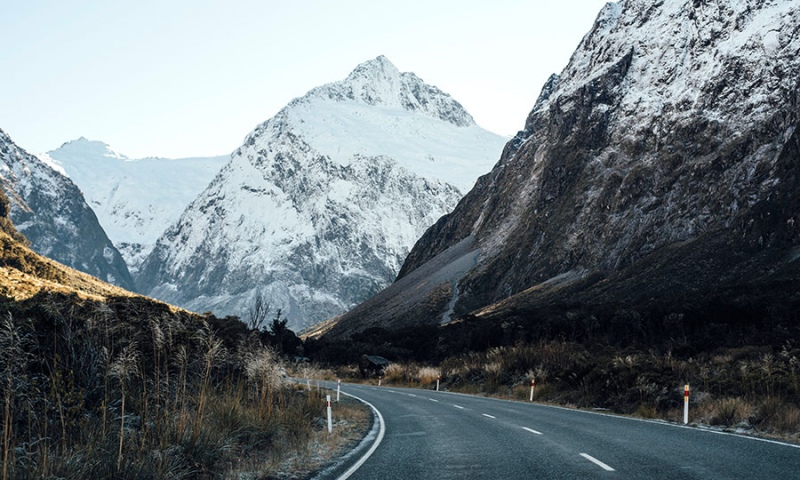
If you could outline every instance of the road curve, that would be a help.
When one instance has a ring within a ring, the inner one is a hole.
[[[349,384],[342,384],[342,392],[369,402],[380,412],[385,423],[385,431],[377,443],[378,435],[372,434],[346,465],[326,471],[318,478],[381,479],[508,479],[536,478],[551,479],[591,479],[595,478],[634,479],[800,479],[800,446],[690,427],[541,405],[433,391]]]

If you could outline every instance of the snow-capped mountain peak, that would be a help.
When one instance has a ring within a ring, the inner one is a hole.
[[[355,158],[385,155],[392,158],[401,166],[424,178],[455,185],[462,194],[469,190],[479,176],[487,172],[505,142],[503,138],[479,127],[459,103],[446,93],[424,82],[412,72],[400,72],[386,57],[378,57],[356,67],[344,80],[323,85],[292,101],[274,117],[258,126],[245,140],[245,146],[259,145],[263,148],[274,144],[273,137],[289,131],[310,147],[338,164],[347,167]]]
[[[478,127],[459,103],[437,88],[426,84],[414,74],[401,72],[383,56],[358,65],[346,79],[318,87],[292,102],[249,134],[217,177],[158,241],[136,280],[150,295],[193,310],[238,315],[246,314],[256,295],[265,295],[274,307],[281,307],[295,329],[339,314],[384,286],[396,276],[403,259],[415,241],[437,218],[451,210],[479,176],[489,171],[501,152],[506,139]]]
[[[103,142],[90,140],[84,137],[64,143],[59,149],[63,155],[70,155],[77,159],[86,158],[89,156],[103,157],[112,159],[125,160],[129,159],[127,156],[116,151],[109,145]]]
[[[308,102],[315,98],[323,98],[340,102],[352,102],[374,106],[393,107],[438,119],[460,127],[467,127],[475,124],[474,120],[461,104],[444,92],[433,86],[427,84],[412,72],[400,72],[395,65],[383,55],[359,65],[342,81],[327,84],[312,90],[305,96],[293,101],[299,103]]]
[[[371,105],[382,104],[386,105],[393,104],[399,99],[402,93],[402,84],[400,71],[384,56],[380,56],[375,59],[362,63],[354,69],[341,84],[351,89],[348,98],[359,100]]]

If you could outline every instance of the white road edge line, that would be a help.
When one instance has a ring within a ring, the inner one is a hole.
[[[600,467],[605,470],[608,471],[615,471],[613,468],[591,456],[585,453],[580,453],[581,456]]]
[[[534,434],[541,435],[543,434],[540,432],[527,427],[522,427],[522,429]]]
[[[453,405],[454,407],[460,409],[464,409],[465,407],[454,404]]]
[[[494,419],[496,419],[496,417],[485,413],[482,414],[482,415],[489,418]]]
[[[382,415],[376,407],[362,398],[356,396],[342,391],[341,393],[362,402],[370,407],[375,413],[379,423],[379,432],[375,441],[368,451],[353,465],[336,480],[345,480],[358,470],[374,452],[378,447],[384,437],[386,428],[385,427],[385,423]]]
[[[757,441],[771,444],[800,449],[800,444],[794,444],[781,441],[752,436],[751,435],[714,430],[704,426],[695,426],[672,423],[662,420],[656,420],[609,414],[593,411],[583,410],[553,405],[549,405],[536,403],[525,403],[514,400],[506,399],[491,399],[496,401],[509,403],[516,406],[523,405],[535,406],[537,408],[548,408],[564,410],[585,414],[603,416],[623,420],[642,422],[671,427],[686,429],[697,432],[710,433],[735,437],[747,440]],[[476,395],[454,392],[442,391],[438,394],[476,398]]]
[[[591,415],[597,415],[622,420],[641,422],[670,427],[685,429],[696,432],[708,433],[735,437],[740,439],[749,440],[800,449],[800,445],[743,434],[710,429],[704,426],[685,425],[676,423],[672,423],[662,420],[656,420],[609,414],[594,411],[582,410],[554,405],[535,404],[537,407],[550,408]],[[453,395],[468,395],[452,392],[443,392]],[[497,399],[501,401],[513,402],[511,400]]]

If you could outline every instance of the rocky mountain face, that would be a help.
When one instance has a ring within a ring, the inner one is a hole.
[[[82,191],[109,237],[122,254],[131,273],[135,278],[141,264],[150,252],[159,236],[164,233],[167,227],[178,220],[182,212],[203,190],[228,160],[229,156],[175,159],[157,158],[132,159],[115,151],[108,144],[81,138],[64,144],[60,148],[39,156],[44,161],[68,176]]]
[[[440,216],[452,209],[481,173],[488,172],[506,140],[478,127],[461,105],[446,94],[410,73],[402,73],[383,56],[359,65],[345,80],[317,87],[291,103],[252,132],[209,186],[159,239],[136,278],[141,292],[194,311],[246,316],[258,296],[282,310],[292,328],[298,329],[341,313],[379,291],[393,280],[415,240]]]
[[[0,129],[0,182],[11,203],[11,218],[19,231],[27,238],[35,252],[75,269],[87,273],[107,282],[130,290],[134,290],[134,283],[123,259],[100,225],[95,214],[76,185],[67,177],[17,146],[4,132]]]
[[[418,324],[442,324],[458,318],[561,322],[573,329],[644,315],[660,318],[682,318],[690,313],[708,321],[710,310],[735,312],[756,311],[767,317],[800,302],[800,258],[798,108],[800,73],[800,3],[756,0],[624,0],[606,5],[562,73],[549,79],[520,133],[508,143],[490,174],[482,177],[456,208],[427,231],[409,254],[395,284],[326,327],[332,339],[372,326],[395,327]]]

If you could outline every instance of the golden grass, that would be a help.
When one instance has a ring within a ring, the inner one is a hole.
[[[342,316],[323,321],[311,326],[304,330],[300,332],[299,337],[304,341],[310,339],[318,339],[326,333],[336,325],[341,317]]]
[[[0,296],[16,301],[25,301],[42,292],[51,292],[77,295],[79,299],[99,301],[106,300],[110,297],[128,297],[147,298],[140,295],[108,283],[33,252],[30,248],[18,242],[4,232],[0,231]],[[170,312],[186,311],[169,304]],[[149,299],[155,303],[164,304],[158,300]]]

